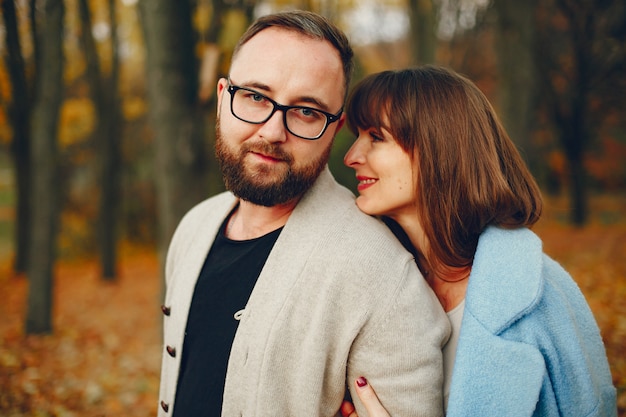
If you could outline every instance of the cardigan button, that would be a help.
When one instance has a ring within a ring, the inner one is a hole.
[[[169,404],[165,403],[166,402],[162,401],[160,403],[162,409],[167,413],[169,410]]]
[[[161,309],[164,315],[166,316],[170,316],[171,310],[171,308],[167,306],[163,305],[161,305]]]
[[[176,351],[175,347],[169,346],[167,346],[166,349],[167,353],[172,357],[176,357]]]

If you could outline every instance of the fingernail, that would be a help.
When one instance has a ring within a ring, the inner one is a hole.
[[[367,381],[365,377],[359,377],[356,381],[356,382],[359,387],[363,387],[367,385]]]

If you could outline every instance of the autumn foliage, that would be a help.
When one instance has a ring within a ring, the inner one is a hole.
[[[101,416],[154,416],[156,411],[160,358],[160,281],[155,253],[147,250],[127,248],[121,256],[121,273],[117,282],[107,282],[100,279],[96,260],[76,260],[60,261],[56,269],[54,297],[55,307],[53,316],[54,334],[45,336],[26,336],[23,331],[27,282],[24,277],[9,276],[8,261],[2,265],[0,288],[4,301],[0,308],[0,416],[96,417]]]

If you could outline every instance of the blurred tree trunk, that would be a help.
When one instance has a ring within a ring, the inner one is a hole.
[[[31,210],[29,196],[29,187],[31,171],[30,146],[30,129],[29,120],[31,108],[31,95],[26,77],[26,68],[22,54],[14,0],[5,0],[1,2],[5,33],[5,38],[7,53],[6,63],[12,87],[12,103],[8,109],[8,113],[13,130],[13,139],[11,143],[11,150],[14,165],[17,200],[15,214],[16,218],[14,242],[15,254],[13,269],[16,274],[25,273],[27,268],[28,250],[30,243],[30,216]]]
[[[556,121],[559,133],[559,137],[569,164],[570,190],[570,200],[572,205],[571,222],[578,227],[584,225],[588,219],[588,202],[587,173],[584,166],[584,156],[589,144],[593,140],[590,127],[590,98],[589,94],[591,78],[590,67],[593,61],[586,61],[591,57],[589,49],[592,45],[587,45],[584,40],[578,47],[574,58],[577,69],[577,80],[576,85],[571,85],[572,91],[565,110],[561,106],[557,105],[552,108],[554,120]],[[584,32],[589,29],[585,27]]]
[[[586,153],[595,140],[603,120],[615,115],[614,109],[624,105],[624,69],[626,65],[626,7],[623,0],[606,0],[595,2],[583,0],[554,0],[537,2],[535,26],[537,30],[536,58],[543,99],[567,160],[571,203],[571,223],[577,226],[583,226],[588,220],[588,175],[584,165]]]
[[[94,136],[99,165],[100,189],[99,215],[98,222],[98,245],[100,253],[101,270],[103,278],[107,280],[115,280],[117,265],[117,240],[120,187],[121,176],[120,171],[120,115],[118,91],[119,69],[119,59],[117,49],[117,33],[115,0],[109,0],[109,19],[111,34],[111,73],[109,77],[105,77],[101,69],[100,61],[92,31],[92,21],[87,0],[79,0],[78,4],[81,21],[81,41],[85,56],[87,66],[86,70],[97,115],[97,119]]]
[[[436,35],[437,11],[435,6],[432,0],[409,0],[410,20],[410,31],[411,37],[410,41],[411,49],[411,62],[415,65],[420,65],[434,63],[437,39]]]
[[[194,40],[189,0],[178,1],[162,0],[140,0],[139,7],[147,54],[146,60],[149,112],[154,137],[155,153],[155,175],[157,194],[157,209],[159,225],[159,251],[162,259],[177,224],[186,211],[207,195],[206,166],[207,151],[203,143],[201,109],[197,101],[198,83],[197,63],[194,54]]]
[[[32,243],[30,247],[27,272],[30,285],[27,304],[26,333],[48,333],[52,331],[52,306],[53,268],[55,257],[59,191],[57,135],[60,107],[63,96],[63,31],[64,5],[62,0],[42,0],[36,12],[37,29],[36,34],[40,49],[40,64],[36,70],[39,78],[35,92],[31,118],[32,140],[31,153],[33,172],[30,198],[32,205]]]
[[[41,67],[41,54],[40,40],[36,33],[38,33],[37,28],[38,28],[37,21],[38,17],[37,10],[37,2],[40,0],[29,0],[29,19],[31,36],[31,40],[33,48],[35,74],[32,78],[32,85],[30,86],[31,94],[31,106],[32,106],[33,97],[38,88],[39,79],[37,70]]]
[[[207,195],[213,195],[224,190],[224,186],[221,173],[218,168],[218,163],[213,151],[215,142],[216,108],[217,104],[216,95],[216,82],[228,69],[233,49],[237,40],[253,19],[255,0],[238,0],[234,1],[216,0],[211,0],[211,19],[208,27],[201,37],[207,47],[206,53],[202,58],[201,73],[200,78],[201,82],[199,95],[204,114],[205,128],[204,135],[209,149],[207,161],[209,167],[207,182]],[[225,27],[225,23],[230,23],[230,27]],[[230,14],[230,19],[224,18]],[[232,19],[235,14],[238,18]],[[207,51],[212,48],[212,52]]]
[[[534,43],[534,25],[533,14],[535,10],[535,0],[500,0],[494,2],[493,6],[497,16],[497,22],[495,38],[499,71],[498,94],[499,113],[509,134],[520,150],[531,170],[537,175],[539,167],[536,151],[533,146],[532,137],[536,92],[535,81],[536,77],[533,51]]]
[[[117,248],[119,233],[118,223],[121,203],[120,199],[121,193],[121,124],[122,120],[121,111],[121,103],[119,95],[119,80],[120,66],[117,29],[116,0],[109,0],[109,21],[111,28],[111,72],[108,78],[104,79],[105,85],[105,104],[102,110],[102,118],[104,122],[102,139],[99,145],[101,160],[101,180],[100,225],[99,241],[100,239],[101,262],[102,274],[105,279],[114,279],[117,274]]]

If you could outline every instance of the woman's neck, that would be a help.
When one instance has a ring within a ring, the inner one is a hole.
[[[450,273],[446,273],[444,278],[439,274],[435,273],[433,277],[428,280],[429,284],[435,293],[445,311],[449,312],[457,306],[464,300],[471,270],[471,267],[465,267],[463,268],[454,268],[458,270],[454,274]]]
[[[433,259],[428,259],[430,245],[427,238],[417,217],[408,217],[395,219],[405,232],[416,250],[417,256],[416,260],[423,275],[435,293],[444,309],[447,312],[459,305],[465,297],[469,277],[471,270],[471,266],[459,267],[453,267],[445,265]]]

